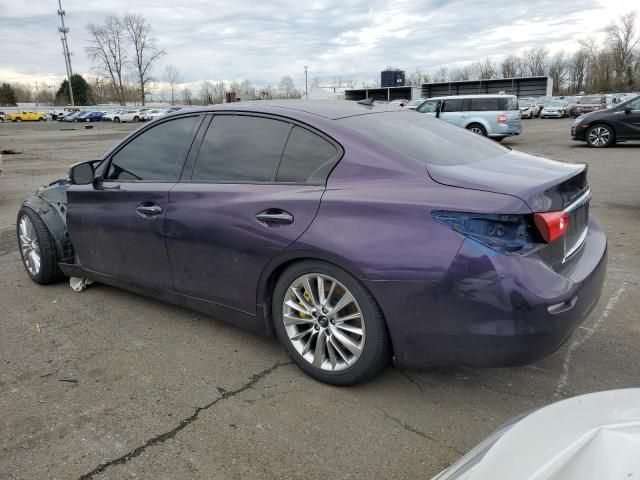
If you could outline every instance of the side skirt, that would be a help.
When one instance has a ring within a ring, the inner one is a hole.
[[[59,267],[65,275],[89,279],[94,281],[130,291],[149,297],[184,307],[206,314],[243,329],[263,335],[267,334],[264,323],[261,317],[256,315],[212,302],[175,292],[164,291],[159,289],[142,285],[84,269],[80,264],[58,263]]]

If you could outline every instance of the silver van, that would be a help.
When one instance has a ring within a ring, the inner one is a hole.
[[[450,96],[429,98],[416,108],[417,112],[428,114],[467,129],[473,132],[499,141],[511,135],[519,135],[522,130],[521,113],[519,109],[517,96],[512,95],[464,95],[460,96]]]

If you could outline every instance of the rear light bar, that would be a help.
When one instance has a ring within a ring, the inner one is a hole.
[[[505,114],[499,114],[497,117],[497,122],[500,124],[506,124],[507,122],[507,115]]]
[[[546,243],[552,243],[565,234],[569,224],[569,214],[564,211],[560,211],[556,212],[534,213],[534,222],[540,234]]]

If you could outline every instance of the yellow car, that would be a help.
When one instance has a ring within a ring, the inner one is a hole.
[[[25,111],[17,113],[6,113],[6,120],[15,122],[28,121],[45,121],[47,118],[45,112],[30,112]]]

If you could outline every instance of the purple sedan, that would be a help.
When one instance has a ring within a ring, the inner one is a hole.
[[[362,105],[350,102],[290,101],[286,102],[235,104],[176,112],[138,129],[97,160],[74,165],[67,180],[57,181],[24,202],[16,219],[19,244],[27,274],[37,283],[47,284],[66,276],[81,277],[131,290],[207,313],[253,331],[277,335],[297,365],[316,379],[339,386],[370,379],[392,359],[400,367],[451,366],[499,366],[530,363],[554,352],[593,309],[600,295],[606,271],[607,245],[604,233],[589,213],[590,193],[585,165],[561,163],[517,152],[450,124],[389,105]]]

